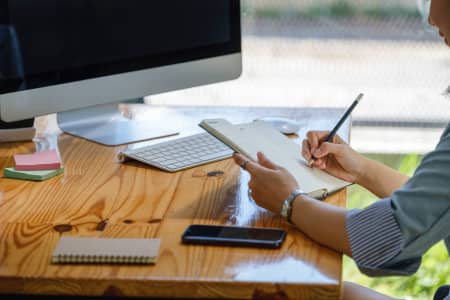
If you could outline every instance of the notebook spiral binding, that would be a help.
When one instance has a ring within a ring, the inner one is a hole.
[[[153,259],[151,257],[137,256],[101,256],[93,255],[95,256],[77,255],[69,255],[58,255],[52,257],[52,263],[75,264],[83,263],[86,264],[107,263],[112,264],[147,264],[152,263]]]
[[[51,259],[52,263],[59,264],[148,264],[155,264],[158,253],[160,244],[160,239],[138,238],[100,238],[78,237],[60,237],[60,239],[54,251]]]

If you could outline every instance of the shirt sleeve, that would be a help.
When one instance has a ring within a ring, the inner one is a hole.
[[[401,252],[404,241],[403,235],[393,213],[391,205],[391,198],[386,198],[377,202],[365,209],[361,210],[351,210],[347,216],[346,223],[346,228],[353,258],[362,272],[369,276],[404,275],[409,275],[415,272],[420,265],[421,259],[410,260],[396,265],[388,265],[389,261],[395,257]]]
[[[444,241],[445,245],[447,249],[447,251],[449,254],[450,257],[450,236],[448,236]]]
[[[369,276],[400,275],[409,275],[413,273],[419,268],[422,255],[434,244],[444,239],[448,242],[450,227],[450,125],[445,132],[435,150],[425,157],[413,176],[405,185],[393,193],[391,197],[377,202],[365,209],[349,211],[346,221],[346,229],[353,257],[361,271]]]

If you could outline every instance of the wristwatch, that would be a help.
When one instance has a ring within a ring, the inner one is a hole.
[[[288,221],[288,222],[292,224],[291,220],[292,210],[292,204],[295,198],[300,195],[306,195],[307,193],[299,189],[295,189],[284,201],[280,212],[281,217]]]

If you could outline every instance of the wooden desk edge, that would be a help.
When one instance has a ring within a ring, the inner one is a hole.
[[[239,299],[269,299],[282,297],[277,299],[296,299],[300,297],[310,299],[340,299],[340,285],[326,284],[307,284],[300,286],[293,283],[256,283],[237,281],[220,282],[210,281],[199,282],[195,281],[186,281],[178,282],[177,280],[165,281],[126,280],[111,280],[105,281],[100,279],[96,280],[64,279],[18,278],[5,278],[0,281],[0,289],[2,294],[30,295],[60,295],[83,296],[130,297],[152,297],[185,298],[187,294],[192,299],[224,298]]]

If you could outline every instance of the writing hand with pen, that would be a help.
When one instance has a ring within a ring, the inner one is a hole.
[[[364,157],[353,149],[341,138],[337,135],[334,135],[330,142],[326,142],[330,132],[326,131],[309,131],[302,143],[302,155],[309,163],[310,167],[317,168],[322,170],[336,177],[346,181],[356,183],[360,175],[364,173]]]
[[[361,156],[348,146],[336,133],[349,116],[358,103],[359,103],[364,95],[360,93],[350,106],[344,113],[338,122],[330,132],[318,131],[312,131],[307,133],[307,138],[303,141],[302,148],[302,154],[307,161],[309,166],[318,168],[325,171],[330,174],[341,179],[351,182],[355,182],[357,174],[362,171],[358,162],[361,160],[355,159]]]

